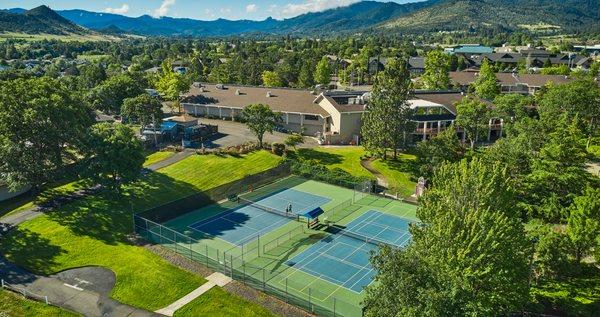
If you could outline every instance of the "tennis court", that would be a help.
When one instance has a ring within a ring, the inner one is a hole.
[[[411,237],[408,231],[409,221],[403,218],[387,214],[373,210],[369,210],[348,224],[346,228],[332,235],[327,236],[286,262],[287,265],[310,274],[316,277],[344,287],[359,294],[371,282],[375,273],[369,261],[371,252],[377,250],[379,244],[386,244],[401,247],[407,244]]]
[[[241,206],[227,210],[212,217],[190,224],[189,228],[210,236],[215,236],[233,244],[239,246],[248,241],[272,231],[280,227],[297,218],[297,214],[302,214],[328,203],[331,199],[293,189],[286,189],[254,201],[245,200],[241,197]],[[291,212],[286,213],[286,209],[291,206]]]

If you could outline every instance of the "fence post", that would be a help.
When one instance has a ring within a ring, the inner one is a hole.
[[[209,267],[208,249],[208,245],[205,245],[205,250],[206,250],[205,254],[206,262],[206,266]]]
[[[286,276],[285,283],[285,291],[286,293],[285,302],[288,303],[288,296],[289,298],[288,289],[288,279]]]
[[[231,276],[232,280],[233,278],[233,269],[234,271],[233,264],[233,257],[234,256],[230,255],[230,262]]]
[[[46,296],[44,296],[46,305],[49,305],[48,297]]]
[[[260,235],[258,235],[257,238],[257,256],[260,257]]]
[[[265,290],[265,270],[263,267],[262,271],[262,275],[263,289],[263,293]]]
[[[159,242],[161,243],[158,243],[162,245],[162,238],[163,240],[162,231],[162,225],[159,225]]]
[[[309,293],[309,312],[312,313],[313,311],[312,307],[311,288],[308,289]]]
[[[336,315],[336,297],[333,297],[333,316],[335,317]]]
[[[5,288],[5,283],[3,279],[0,279],[0,281],[2,288]]]

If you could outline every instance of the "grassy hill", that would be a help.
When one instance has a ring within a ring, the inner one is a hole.
[[[541,30],[553,30],[562,29],[566,31],[600,30],[599,16],[600,12],[600,0],[446,0],[444,1],[430,1],[431,5],[407,15],[401,16],[383,23],[377,28],[384,31],[394,30],[406,32],[446,31],[466,30],[476,28],[502,28],[508,30],[526,29],[537,30],[536,26],[545,25]]]
[[[64,18],[46,6],[40,6],[21,13],[13,11],[4,11],[0,12],[0,31],[15,33],[38,34],[69,35],[73,34],[84,35],[91,33],[91,32],[83,28]]]

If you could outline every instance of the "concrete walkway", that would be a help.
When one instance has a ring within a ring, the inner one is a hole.
[[[183,151],[175,153],[175,154],[165,159],[150,165],[146,167],[148,169],[154,171],[176,163],[190,156],[195,154],[195,150],[193,149],[184,149]]]
[[[221,273],[215,272],[206,278],[208,281],[195,290],[181,298],[167,307],[156,311],[156,313],[163,315],[169,316],[173,316],[176,311],[211,289],[212,287],[217,286],[223,287],[232,281],[232,279],[226,276]]]
[[[33,274],[15,265],[0,257],[0,278],[9,283],[12,290],[46,296],[49,303],[87,316],[161,316],[157,314],[124,304],[107,297],[114,286],[115,277],[112,271],[98,267],[89,267],[65,271],[48,277]]]

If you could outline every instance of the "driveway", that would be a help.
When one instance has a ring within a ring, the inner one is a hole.
[[[11,289],[46,296],[51,304],[71,310],[87,316],[161,316],[158,314],[133,307],[109,298],[109,294],[115,284],[115,276],[113,272],[107,269],[99,267],[86,267],[69,270],[47,277],[33,274],[9,262],[0,256],[0,277],[6,282],[11,284]]]
[[[225,120],[199,118],[200,123],[218,125],[219,134],[211,139],[209,144],[205,146],[212,147],[225,147],[238,145],[249,142],[256,142],[256,136],[242,123]],[[272,143],[275,142],[283,143],[284,141],[289,135],[284,133],[274,131],[273,134],[266,133],[264,137],[264,142]],[[305,143],[298,146],[304,148],[310,148],[318,146],[316,139],[309,137],[305,137],[304,140]]]

